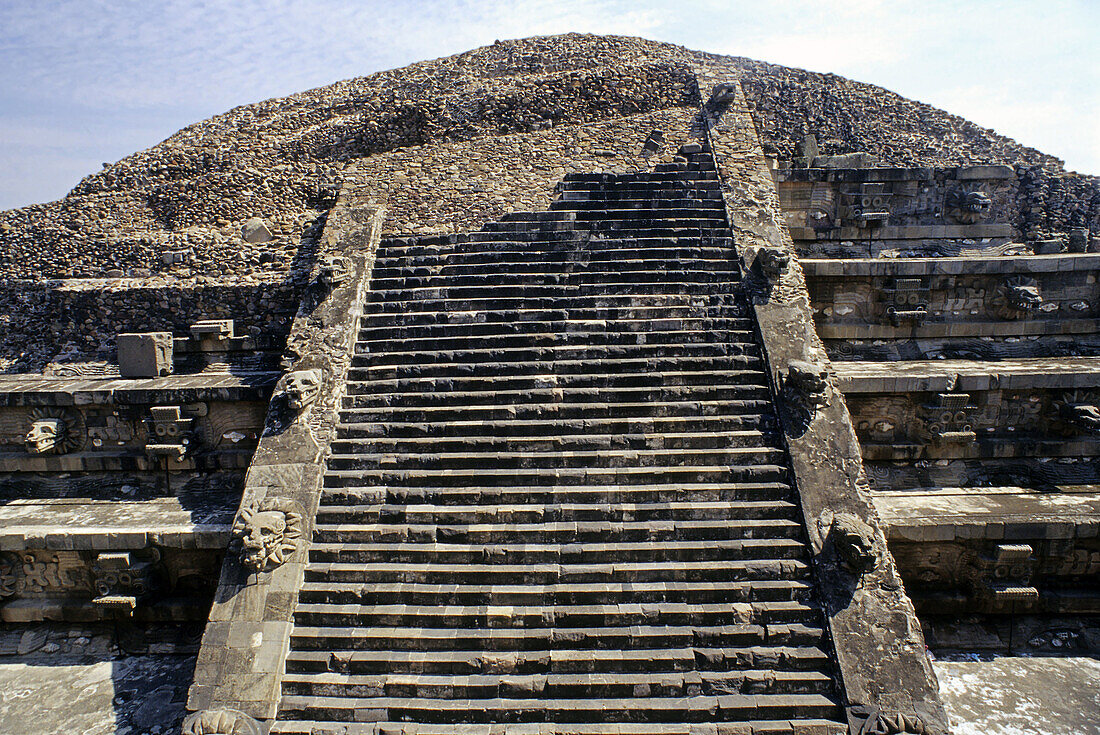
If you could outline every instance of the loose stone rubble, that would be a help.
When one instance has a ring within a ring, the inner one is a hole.
[[[850,80],[636,39],[573,35],[508,42],[229,111],[87,177],[62,201],[0,213],[0,440],[0,636],[19,659],[87,624],[105,638],[206,626],[201,646],[170,650],[195,666],[137,708],[118,703],[119,731],[160,732],[335,734],[521,732],[584,734],[945,733],[948,726],[926,645],[957,651],[961,640],[986,653],[1095,655],[1100,648],[1100,480],[1093,466],[1100,451],[1100,183],[1063,170],[1061,162],[941,111]]]

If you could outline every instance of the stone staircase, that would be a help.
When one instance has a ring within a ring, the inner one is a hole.
[[[469,235],[383,242],[377,255],[337,438],[331,449],[310,557],[296,612],[275,732],[304,734],[405,732],[676,733],[715,732],[714,722],[751,723],[752,732],[844,733],[823,615],[815,601],[809,555],[753,320],[739,290],[739,269],[712,159],[706,150],[647,173],[570,175],[548,212],[516,214]]]

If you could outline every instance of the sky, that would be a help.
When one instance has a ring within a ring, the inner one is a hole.
[[[237,106],[513,38],[571,32],[636,35],[715,53],[744,56],[869,82],[944,109],[1065,160],[1068,169],[1100,175],[1100,0],[926,0],[903,2],[876,0],[675,0],[515,0],[501,3],[469,0],[0,0],[0,210],[60,198],[86,175],[133,152],[152,146],[184,126]]]

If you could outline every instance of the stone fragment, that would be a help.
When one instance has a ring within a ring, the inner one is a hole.
[[[241,236],[246,242],[254,244],[269,242],[274,239],[272,233],[264,220],[258,217],[254,217],[246,221],[242,227],[241,232]]]
[[[173,368],[173,338],[170,332],[152,332],[148,333],[128,333],[118,335],[117,340],[119,371],[122,378],[143,378],[158,377],[170,374]]]

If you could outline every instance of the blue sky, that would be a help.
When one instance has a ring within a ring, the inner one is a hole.
[[[158,143],[179,128],[232,107],[511,38],[576,31],[638,35],[712,52],[738,55],[852,77],[941,107],[1065,160],[1069,169],[1100,175],[1100,0],[1000,0],[893,2],[870,0],[788,1],[515,0],[511,2],[374,0],[0,0],[0,209],[57,199],[85,175],[132,152]]]

